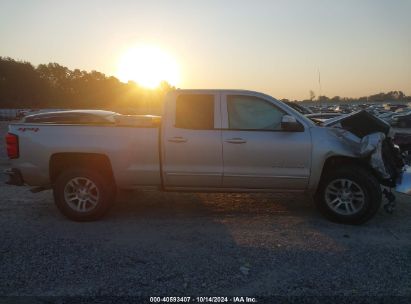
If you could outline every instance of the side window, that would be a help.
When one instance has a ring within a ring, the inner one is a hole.
[[[260,98],[251,96],[231,95],[227,97],[228,117],[229,129],[250,130],[281,130],[281,118],[286,113],[276,107],[272,104]]]
[[[178,128],[190,129],[203,130],[207,130],[214,129],[214,95],[196,94],[184,94],[179,96],[176,101],[176,120],[175,127]]]

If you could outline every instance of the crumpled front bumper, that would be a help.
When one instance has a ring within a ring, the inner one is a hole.
[[[395,186],[395,191],[401,193],[409,195],[411,195],[411,168],[409,165],[404,172],[403,172],[401,177],[397,183],[396,188]]]

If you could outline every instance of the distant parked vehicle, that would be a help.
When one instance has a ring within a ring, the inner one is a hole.
[[[400,151],[404,154],[405,154],[406,160],[408,163],[408,165],[411,165],[411,134],[397,133],[395,133],[393,142],[400,147]]]
[[[18,111],[17,109],[16,118],[18,120],[23,118],[30,113],[30,110],[24,109],[19,109]]]
[[[317,106],[310,106],[308,107],[311,112],[314,113],[319,113],[320,111],[319,107]]]
[[[382,119],[390,124],[391,124],[393,116],[398,115],[397,113],[393,112],[385,112],[387,113],[383,113],[377,116],[381,119]]]
[[[340,113],[347,114],[352,112],[352,109],[350,105],[342,104],[344,105],[340,105],[335,108],[335,112],[336,111]]]
[[[14,119],[15,119],[16,115],[16,109],[0,109],[0,121],[10,121]]]
[[[342,115],[344,115],[340,113],[336,113],[332,112],[333,113],[326,112],[328,113],[317,113],[304,115],[308,118],[315,121],[323,122],[329,119],[341,116]]]
[[[66,109],[48,108],[44,109],[31,109],[27,111],[26,112],[24,116],[31,115],[46,113],[51,112],[55,112],[66,111]]]
[[[392,117],[391,125],[395,127],[402,128],[411,128],[411,112],[406,113],[408,114],[400,115],[396,115]]]
[[[407,108],[407,105],[399,104],[397,105],[389,105],[389,109],[392,111],[396,111],[404,108]]]
[[[297,111],[304,115],[308,114],[312,114],[313,112],[312,110],[295,102],[293,102],[285,101],[286,104]]]

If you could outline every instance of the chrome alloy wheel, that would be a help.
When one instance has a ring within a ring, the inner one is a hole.
[[[365,200],[365,195],[363,191],[359,185],[353,181],[348,179],[337,179],[330,182],[325,190],[325,200],[329,208],[335,212],[341,215],[352,215],[357,213],[364,206]]]
[[[64,197],[67,204],[74,210],[80,212],[88,212],[92,210],[97,206],[99,199],[99,192],[98,188],[95,183],[91,180],[85,177],[76,177],[68,181],[64,189]]]

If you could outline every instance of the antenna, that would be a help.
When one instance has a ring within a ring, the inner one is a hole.
[[[322,107],[321,96],[322,92],[321,79],[320,69],[318,66],[318,77],[319,89],[319,93],[318,97],[320,106],[320,113],[322,113]]]

